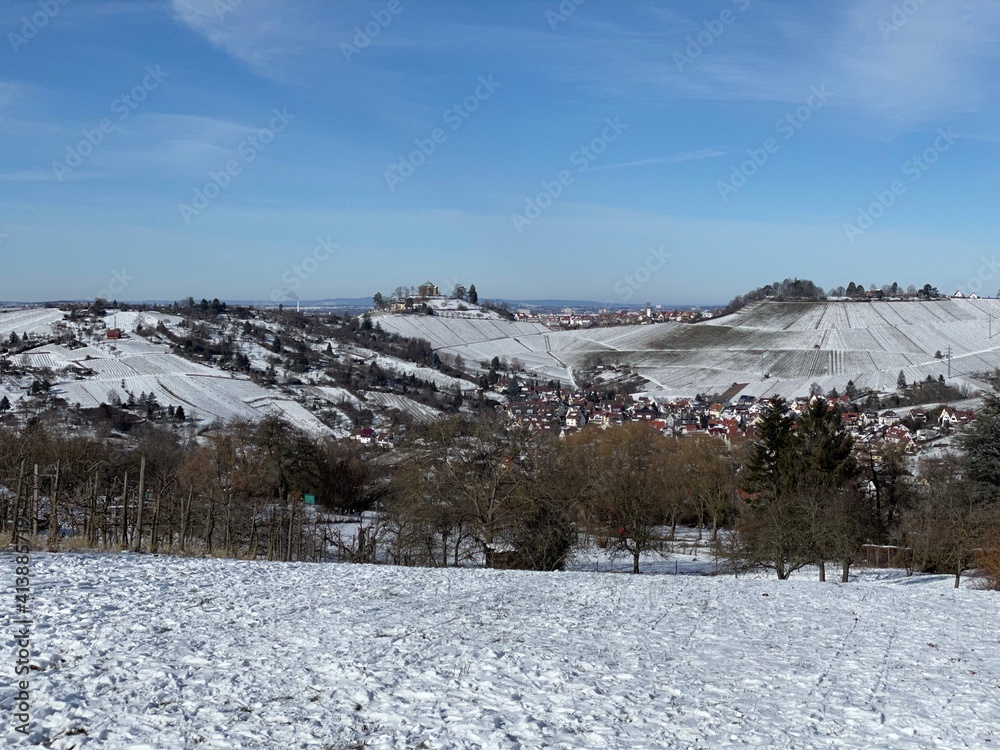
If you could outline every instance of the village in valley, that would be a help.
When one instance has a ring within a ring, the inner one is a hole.
[[[516,377],[501,379],[494,388],[508,396],[505,412],[513,423],[530,430],[553,431],[565,437],[587,427],[604,429],[629,422],[642,422],[666,436],[706,435],[729,440],[744,438],[753,440],[773,399],[742,396],[728,398],[723,394],[715,401],[701,397],[657,400],[648,396],[620,396],[564,390],[558,386],[522,385]],[[929,409],[917,407],[897,410],[861,409],[847,394],[793,398],[788,404],[789,413],[797,416],[805,413],[816,400],[823,400],[828,408],[839,413],[846,430],[854,436],[856,445],[880,450],[886,447],[914,455],[924,447],[931,447],[974,419],[973,410],[938,405]]]
[[[709,436],[729,441],[753,438],[773,400],[770,396],[742,394],[747,384],[734,383],[722,392],[669,396],[646,393],[626,365],[600,364],[594,366],[592,387],[586,388],[556,379],[545,379],[519,361],[494,356],[491,361],[464,364],[484,394],[490,394],[511,424],[527,430],[569,436],[585,429],[605,429],[630,422],[640,422],[666,437]],[[967,390],[946,386],[944,375],[927,375],[924,382],[907,383],[904,373],[900,371],[894,390],[860,389],[850,379],[840,394],[835,387],[825,393],[819,383],[809,383],[808,394],[787,397],[788,415],[798,417],[819,399],[840,415],[844,428],[854,437],[856,451],[879,455],[887,449],[910,456],[932,453],[950,443],[949,437],[973,420],[975,400]],[[438,286],[428,281],[416,287],[398,287],[392,297],[375,296],[374,319],[380,327],[379,313],[433,316],[446,319],[505,319],[513,323],[539,325],[554,330],[708,322],[733,312],[732,306],[672,311],[657,305],[620,309],[542,311],[525,307],[512,312],[507,305],[480,304],[476,287],[457,285],[451,295],[443,295]],[[897,284],[866,288],[853,284],[833,290],[839,300],[851,303],[905,303],[967,299],[960,290],[948,297],[932,286],[902,288]],[[367,427],[354,431],[349,438],[366,445],[392,447],[394,435]],[[787,281],[752,291],[742,303],[773,298],[775,290],[810,282]],[[968,300],[980,301],[979,295],[970,294]],[[933,358],[940,361],[944,356],[937,350]]]

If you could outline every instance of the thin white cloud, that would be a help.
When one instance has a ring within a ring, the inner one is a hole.
[[[591,167],[591,171],[625,169],[639,167],[668,165],[725,156],[726,152],[718,149],[703,149],[691,151],[681,152],[666,156]]]
[[[606,99],[642,104],[669,104],[684,100],[802,104],[814,86],[826,86],[834,93],[830,106],[863,121],[883,123],[898,130],[946,121],[958,114],[986,109],[995,98],[998,81],[995,72],[1000,52],[1000,4],[993,0],[954,0],[920,4],[917,12],[892,19],[896,8],[905,5],[877,0],[850,0],[842,4],[793,4],[755,0],[716,36],[705,29],[719,19],[718,7],[680,18],[676,12],[600,16],[593,5],[575,15],[573,31],[549,34],[534,27],[470,25],[436,34],[425,28],[412,30],[425,40],[425,49],[433,47],[455,56],[471,49],[515,49],[532,73]],[[887,33],[886,23],[898,26]]]
[[[57,179],[55,173],[51,169],[47,170],[43,170],[23,171],[0,173],[0,182],[53,182]]]
[[[216,0],[171,0],[171,7],[177,20],[203,36],[215,46],[246,65],[258,76],[278,81],[288,81],[291,77],[291,67],[295,59],[337,46],[331,38],[331,28],[309,13],[315,13],[318,6],[311,8],[289,3],[275,3],[270,0],[243,0],[239,3]]]
[[[124,125],[120,139],[108,139],[107,164],[115,166],[115,172],[131,172],[152,169],[170,173],[200,173],[232,158],[240,141],[256,132],[258,128],[252,125],[221,118],[192,115],[158,113],[138,116]]]
[[[835,38],[831,54],[831,68],[839,71],[845,94],[867,110],[894,123],[913,123],[933,121],[979,110],[995,92],[998,55],[997,42],[1000,38],[1000,6],[992,0],[951,0],[947,3],[926,3],[909,14],[902,10],[903,4],[891,5],[873,0],[861,0],[848,12],[843,26]]]
[[[0,106],[6,107],[13,102],[20,92],[22,87],[16,83],[4,81],[0,81]]]
[[[191,115],[171,113],[151,113],[137,116],[128,123],[128,131],[137,131],[145,138],[158,141],[189,140],[206,143],[219,143],[244,137],[257,131],[253,125],[239,122],[229,119],[198,115]]]

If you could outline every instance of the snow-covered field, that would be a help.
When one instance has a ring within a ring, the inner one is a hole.
[[[7,339],[12,332],[20,336],[24,333],[28,333],[32,335],[48,333],[51,327],[63,319],[64,314],[57,309],[42,308],[8,309],[0,309],[0,337]]]
[[[348,748],[363,740],[373,748],[904,748],[988,748],[1000,743],[1000,602],[995,593],[951,589],[947,578],[865,573],[848,585],[791,580],[569,573],[557,574],[330,565],[274,564],[130,555],[36,555],[32,564],[35,670],[30,676],[32,730],[27,744],[14,732],[11,707],[17,690],[8,682],[0,690],[8,746],[116,748]],[[7,654],[15,650],[11,607],[2,608]],[[13,580],[13,559],[2,557],[9,581]]]

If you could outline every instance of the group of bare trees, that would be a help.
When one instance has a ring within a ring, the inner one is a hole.
[[[50,549],[80,548],[202,554],[281,560],[321,560],[326,552],[325,529],[318,514],[305,511],[303,495],[315,493],[347,507],[375,503],[378,489],[371,466],[352,451],[336,443],[316,442],[279,419],[268,419],[258,424],[234,424],[197,436],[147,424],[130,432],[129,438],[68,434],[63,426],[33,422],[21,428],[0,428],[0,521],[9,541],[21,534]]]
[[[780,398],[773,401],[751,442],[730,444],[708,436],[667,438],[642,421],[604,430],[584,430],[566,438],[514,429],[498,416],[457,416],[412,429],[398,450],[380,454],[310,437],[277,418],[218,427],[195,437],[190,427],[141,425],[127,435],[83,433],[35,420],[25,426],[0,428],[0,520],[6,541],[25,535],[50,549],[85,548],[214,555],[275,560],[343,560],[429,566],[479,565],[544,570],[561,569],[581,543],[593,543],[631,561],[635,573],[647,553],[663,549],[681,523],[696,527],[737,570],[772,568],[782,580],[806,565],[816,565],[824,581],[828,562],[839,564],[843,581],[867,544],[889,547],[913,569],[962,575],[969,567],[997,564],[1000,481],[1000,400],[989,398],[977,421],[960,439],[961,454],[924,462],[917,473],[898,452],[857,447],[822,399],[794,420]],[[316,498],[316,508],[303,503],[308,494]]]
[[[736,461],[722,441],[693,439],[680,441],[661,435],[644,423],[633,423],[605,431],[584,431],[567,439],[508,429],[501,421],[481,419],[473,422],[457,418],[434,423],[408,447],[384,506],[366,537],[369,559],[383,558],[398,564],[455,565],[477,562],[488,566],[549,570],[562,568],[578,542],[590,539],[615,554],[630,557],[637,573],[642,554],[662,548],[680,521],[710,526],[713,539],[718,529],[731,521],[735,505]]]

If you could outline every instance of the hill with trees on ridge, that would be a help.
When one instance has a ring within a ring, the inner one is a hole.
[[[541,325],[385,315],[378,320],[385,330],[426,340],[442,358],[460,356],[469,368],[481,367],[495,356],[520,362],[526,371],[542,379],[611,378],[626,371],[643,380],[649,393],[691,397],[699,393],[722,393],[736,383],[746,384],[743,394],[756,396],[779,394],[788,397],[807,395],[815,382],[826,392],[835,388],[842,392],[850,380],[860,389],[893,392],[901,370],[908,383],[944,377],[949,385],[977,390],[987,387],[979,378],[1000,368],[1000,299],[936,299],[858,302],[839,300],[792,301],[758,300],[730,315],[690,325],[667,323],[645,326],[554,331]]]

